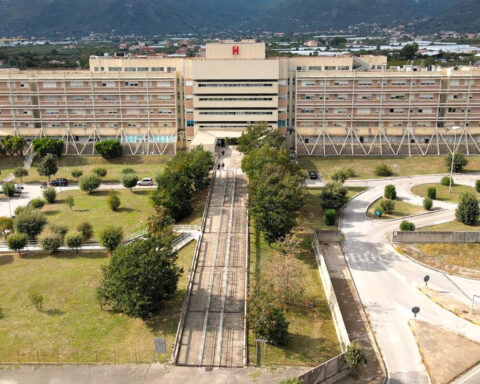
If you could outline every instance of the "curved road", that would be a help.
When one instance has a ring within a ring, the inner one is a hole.
[[[368,189],[351,200],[345,208],[340,221],[340,228],[345,237],[344,252],[360,296],[369,316],[388,369],[391,383],[403,383],[407,384],[428,383],[429,379],[419,353],[417,345],[408,325],[408,321],[414,317],[410,309],[416,305],[421,309],[418,318],[464,335],[476,341],[480,341],[480,327],[461,319],[449,312],[442,309],[417,290],[417,286],[423,283],[424,275],[430,275],[429,287],[443,291],[467,303],[473,294],[480,294],[480,281],[451,276],[426,268],[397,253],[386,238],[392,231],[397,230],[402,219],[387,221],[366,219],[365,213],[369,206],[382,195],[386,184],[396,185],[398,198],[421,206],[423,199],[411,193],[410,188],[415,185],[429,183],[439,183],[441,175],[431,175],[399,178],[386,180],[350,181],[345,184],[352,186],[368,186]],[[442,209],[408,219],[420,227],[447,222],[455,219],[455,204],[435,201],[434,206]],[[454,175],[455,183],[473,186],[479,176],[471,175]],[[480,374],[472,379],[476,382],[480,382]]]

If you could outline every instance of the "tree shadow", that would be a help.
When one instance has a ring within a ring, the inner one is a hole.
[[[0,265],[3,265],[11,263],[15,260],[14,259],[13,255],[8,254],[6,255],[0,255]]]
[[[127,207],[121,207],[115,211],[120,213],[124,212],[136,212],[139,210]]]
[[[0,320],[4,319],[5,317],[5,315],[2,308],[0,308]]]
[[[49,216],[53,216],[58,214],[61,212],[58,210],[49,210],[44,212],[45,214],[45,215]]]
[[[61,316],[67,313],[57,308],[51,308],[53,309],[43,310],[41,312],[46,314],[50,316]]]
[[[134,189],[133,194],[138,195],[146,196],[151,194],[151,193],[154,189],[147,190],[143,189],[141,190],[135,190]]]

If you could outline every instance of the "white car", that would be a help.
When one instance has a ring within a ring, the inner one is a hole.
[[[137,186],[150,186],[154,185],[152,178],[143,178],[143,179],[137,182]]]
[[[19,194],[23,193],[24,188],[23,186],[19,184],[15,184],[14,187],[14,193]]]

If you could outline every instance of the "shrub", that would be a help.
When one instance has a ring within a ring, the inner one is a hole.
[[[36,209],[41,209],[45,205],[45,201],[44,200],[40,198],[35,198],[37,199],[32,199],[28,204],[32,207]]]
[[[84,242],[88,242],[93,236],[93,229],[92,225],[88,222],[81,222],[77,227],[77,231],[81,233],[83,237],[84,241]]]
[[[344,356],[346,362],[349,367],[352,368],[358,367],[360,365],[366,365],[367,363],[367,359],[362,347],[359,343],[355,342],[352,342],[347,348],[347,350]]]
[[[29,207],[27,206],[17,206],[14,211],[14,215],[17,216],[19,215]]]
[[[444,176],[441,180],[441,185],[444,186],[449,186],[450,184],[450,177],[448,176]],[[451,185],[452,183],[452,187],[454,185],[454,181],[452,177]]]
[[[25,234],[31,239],[35,239],[42,231],[47,221],[45,216],[42,212],[31,207],[26,207],[15,217],[14,222],[14,228],[16,232]]]
[[[138,175],[135,173],[126,173],[121,176],[121,180],[122,184],[125,188],[130,188],[131,191],[133,191],[133,186],[134,188],[137,184],[138,180]]]
[[[331,178],[335,181],[343,184],[347,179],[355,176],[355,173],[353,169],[351,168],[342,168],[333,174]]]
[[[324,210],[331,209],[339,210],[341,208],[346,204],[348,200],[347,195],[347,190],[342,184],[338,183],[328,183],[323,189],[320,195],[320,204]]]
[[[423,200],[423,206],[425,210],[431,210],[433,206],[433,200],[431,198],[427,197]]]
[[[403,220],[400,225],[400,230],[403,231],[415,231],[416,228],[414,223],[410,222],[406,220]]]
[[[35,308],[37,311],[41,311],[43,307],[44,297],[40,294],[39,293],[34,291],[35,292],[30,292],[28,295],[28,297],[31,303]]]
[[[22,183],[23,181],[23,177],[28,175],[29,174],[27,169],[23,167],[16,167],[13,172],[15,177],[20,178],[21,180]]]
[[[111,190],[107,198],[107,204],[109,208],[113,211],[117,211],[119,208],[121,204],[121,202],[117,192]]]
[[[4,184],[3,183],[2,188],[3,194],[8,197],[12,197],[14,195],[15,191],[15,185],[12,183],[8,182]]]
[[[135,169],[130,167],[126,167],[121,170],[121,173],[122,175],[130,173],[136,173],[136,170]]]
[[[463,153],[459,151],[455,151],[455,156],[453,162],[453,172],[457,173],[462,171],[465,166],[468,165],[468,161]],[[450,152],[445,159],[445,163],[448,168],[448,170],[451,170],[452,164],[452,155]]]
[[[47,137],[39,138],[33,140],[33,148],[39,157],[45,157],[48,153],[53,154],[59,157],[62,155],[63,148],[64,144],[62,140],[57,140]]]
[[[119,246],[122,241],[123,237],[123,231],[121,227],[107,226],[100,234],[99,239],[102,246],[109,250],[110,254]]]
[[[435,200],[437,197],[437,191],[435,187],[429,187],[427,190],[427,197],[433,200]]]
[[[52,254],[56,252],[63,244],[63,239],[60,235],[49,230],[47,230],[40,235],[39,240],[40,245],[42,249]]]
[[[475,186],[476,191],[480,193],[480,179],[476,181]]]
[[[73,249],[75,249],[77,253],[79,248],[82,246],[84,242],[84,238],[82,234],[78,231],[68,233],[65,239],[65,242],[68,248]]]
[[[385,164],[384,164],[377,166],[375,170],[375,175],[381,177],[386,177],[391,176],[393,175],[393,171]]]
[[[56,174],[58,170],[58,158],[53,155],[49,154],[43,158],[39,164],[37,169],[37,173],[42,176],[48,176],[48,179],[50,182],[51,176]]]
[[[48,227],[51,233],[58,235],[62,238],[62,242],[63,241],[68,231],[68,227],[64,225],[59,224],[51,223]]]
[[[95,145],[95,150],[104,158],[113,158],[120,157],[122,154],[122,147],[119,140],[117,139],[113,139],[115,140],[106,140],[99,142],[98,141]]]
[[[336,221],[336,211],[333,209],[328,209],[324,212],[323,219],[324,223],[329,226],[331,226],[335,225]]]
[[[385,185],[384,194],[385,198],[392,200],[395,200],[397,196],[396,189],[394,185],[387,185],[386,187]]]
[[[75,203],[74,198],[74,197],[70,195],[65,198],[65,204],[71,209],[72,209]]]
[[[456,215],[457,221],[467,225],[474,225],[478,220],[480,212],[479,204],[476,197],[473,193],[465,193],[460,196],[460,201],[456,210]]]
[[[8,248],[11,250],[16,251],[20,254],[21,254],[21,250],[27,245],[27,237],[25,234],[19,233],[13,233],[8,236],[7,241]]]
[[[56,198],[56,192],[55,188],[51,187],[47,188],[48,189],[43,190],[43,196],[47,202],[47,203],[52,204],[55,202]]]
[[[395,210],[395,202],[389,199],[382,199],[382,200],[379,205],[379,208],[382,213],[388,214],[392,214]]]
[[[5,239],[7,239],[7,235],[12,232],[13,232],[13,219],[9,217],[0,217],[0,231],[4,236]]]
[[[255,301],[249,313],[249,322],[254,331],[255,337],[267,339],[269,343],[275,346],[283,346],[287,344],[288,340],[288,330],[289,324],[282,309],[266,302],[259,305]]]
[[[95,174],[91,174],[91,175],[82,176],[79,180],[79,186],[82,191],[85,191],[89,194],[95,190],[100,186],[101,182],[101,178]]]
[[[102,178],[106,176],[107,174],[107,170],[105,168],[101,167],[97,167],[92,170],[93,173]]]
[[[78,183],[79,178],[83,175],[83,171],[79,169],[73,169],[71,172],[72,177],[76,178]]]

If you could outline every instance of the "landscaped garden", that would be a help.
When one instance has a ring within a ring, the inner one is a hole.
[[[384,220],[401,218],[402,217],[418,214],[424,212],[426,212],[422,206],[418,206],[401,200],[396,200],[392,201],[394,205],[393,213],[386,213],[383,207],[385,203],[386,199],[382,198],[376,201],[368,208],[367,212],[367,216],[374,219]],[[376,216],[376,212],[381,212],[380,216]]]
[[[416,186],[411,189],[412,193],[423,197],[427,196],[428,189],[433,187],[436,188],[436,200],[456,203],[460,201],[461,195],[467,192],[474,193],[480,200],[480,193],[477,193],[473,187],[463,185],[455,184],[452,186],[452,190],[453,191],[449,192],[449,185],[443,185],[439,184],[424,184]]]

